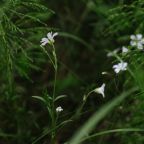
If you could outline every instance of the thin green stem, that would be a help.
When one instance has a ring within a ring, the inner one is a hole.
[[[53,50],[52,54],[53,52],[54,62],[54,71],[55,69],[54,74],[54,80],[53,89],[52,104],[52,108],[53,114],[52,118],[53,116],[52,121],[52,128],[55,130],[52,132],[52,136],[51,143],[54,144],[55,143],[55,139],[56,129],[55,131],[56,123],[56,119],[55,108],[55,104],[56,90],[57,75],[57,68],[58,70],[57,63],[57,58],[55,48],[53,44],[52,45]]]
[[[52,56],[46,51],[44,47],[41,46],[43,50],[47,55],[51,62],[54,68],[54,77],[53,90],[52,97],[51,110],[52,114],[51,112],[51,126],[53,130],[51,132],[51,144],[55,144],[56,129],[54,128],[56,128],[57,118],[55,108],[55,104],[56,90],[57,75],[57,68],[58,70],[57,63],[58,63],[57,60],[56,51],[54,46],[52,42],[50,45],[52,46]]]
[[[79,116],[79,112],[80,114],[82,110],[87,100],[87,99],[92,92],[93,94],[93,90],[88,93],[89,94],[84,95],[82,103],[75,115],[74,117],[75,117]]]
[[[46,54],[50,60],[55,70],[55,65],[50,55],[49,54],[45,49],[45,48],[41,46],[43,50]]]

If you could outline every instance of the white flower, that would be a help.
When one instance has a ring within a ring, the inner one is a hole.
[[[105,96],[104,92],[105,88],[105,83],[103,83],[101,87],[94,89],[94,93],[95,92],[102,95],[104,99]]]
[[[105,75],[109,74],[107,73],[109,72],[105,72],[105,71],[100,74]]]
[[[49,42],[47,38],[42,38],[41,42],[41,46],[44,46]]]
[[[137,35],[132,35],[129,37],[133,40],[141,40],[142,38],[142,34],[135,34]]]
[[[63,111],[63,108],[60,106],[59,105],[56,109],[57,114],[58,113]]]
[[[118,72],[123,71],[127,70],[127,65],[129,65],[125,62],[121,62],[113,66],[113,68],[115,72],[116,73],[120,73]]]
[[[124,45],[122,48],[122,53],[127,53],[129,51],[128,48],[127,49]]]
[[[143,44],[144,43],[141,42],[137,43],[137,48],[141,50],[142,48],[143,50]]]
[[[54,41],[54,37],[58,35],[57,31],[56,33],[49,32],[48,34],[47,32],[47,37],[45,38],[41,38],[43,39],[39,42],[41,42],[41,46],[45,46],[48,42],[48,44],[52,44],[56,41]]]
[[[119,49],[118,47],[117,49],[116,49],[112,51],[107,53],[107,57],[111,57],[118,53]]]
[[[143,49],[144,42],[144,38],[143,38],[142,34],[135,34],[137,35],[132,35],[130,36],[131,42],[130,40],[130,45],[136,47],[141,50],[142,49]]]

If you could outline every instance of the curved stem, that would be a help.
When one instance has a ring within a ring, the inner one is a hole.
[[[80,114],[87,100],[88,96],[92,93],[93,93],[93,90],[91,91],[86,95],[84,95],[82,103],[75,115],[74,117],[75,117],[79,116],[79,112]]]
[[[125,132],[143,132],[144,130],[143,129],[133,128],[125,128],[123,129],[118,129],[108,130],[96,133],[92,135],[86,137],[81,140],[80,142],[83,142],[89,139],[95,138],[97,136],[108,134],[112,133]]]

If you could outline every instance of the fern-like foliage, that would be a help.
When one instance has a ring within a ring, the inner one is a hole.
[[[144,10],[144,1],[142,0],[134,0],[131,2],[125,1],[120,5],[110,10],[108,14],[108,18],[110,23],[110,27],[108,28],[108,32],[111,33],[116,33],[125,32],[123,31],[130,33],[130,31],[137,32],[137,33],[140,32],[140,33],[144,32],[143,28],[144,24],[144,18],[143,20]]]
[[[42,31],[49,29],[45,22],[45,18],[41,16],[45,14],[49,16],[53,14],[53,11],[49,10],[47,7],[42,4],[37,0],[6,0],[4,1],[0,1],[0,82],[1,86],[0,93],[0,105],[4,105],[2,110],[0,110],[0,121],[4,121],[3,126],[0,122],[0,143],[5,143],[9,138],[8,143],[14,142],[15,143],[21,143],[19,144],[29,143],[30,141],[31,130],[28,130],[30,125],[28,116],[25,105],[26,99],[24,101],[20,98],[23,96],[23,92],[25,88],[18,84],[16,78],[21,77],[26,78],[30,80],[29,73],[31,69],[40,70],[38,65],[42,60],[44,56],[40,48],[39,43],[41,36]],[[27,127],[24,128],[22,124],[27,123]],[[7,131],[9,129],[11,133],[10,138]]]
[[[34,34],[35,32],[34,27],[39,27],[43,28],[48,26],[43,22],[43,19],[38,15],[41,13],[53,13],[48,8],[34,0],[26,1],[28,0],[7,0],[7,1],[3,3],[1,7],[0,28],[0,34],[1,43],[0,54],[1,60],[2,60],[0,64],[1,66],[1,72],[3,71],[3,67],[7,67],[4,73],[8,76],[6,76],[8,80],[7,80],[9,87],[11,87],[15,72],[19,74],[28,78],[27,72],[25,70],[30,67],[33,68],[38,68],[33,65],[33,57],[31,57],[33,52],[34,52],[33,48],[39,47],[33,43],[34,39],[30,39]]]

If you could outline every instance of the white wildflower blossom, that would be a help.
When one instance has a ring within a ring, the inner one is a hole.
[[[107,57],[111,57],[118,53],[119,49],[120,48],[116,49],[112,51],[107,53]]]
[[[105,75],[109,74],[107,73],[109,72],[105,72],[105,71],[100,74]]]
[[[63,111],[63,108],[60,106],[59,105],[56,109],[57,114],[58,113]]]
[[[122,48],[122,53],[127,53],[129,51],[128,48],[127,49],[124,45]]]
[[[104,93],[105,89],[105,83],[103,83],[101,87],[94,89],[94,93],[95,92],[102,95],[104,99],[105,95]]]
[[[120,73],[118,72],[123,71],[127,70],[127,67],[128,63],[126,62],[121,62],[113,66],[113,68],[115,72],[116,73]]]
[[[49,32],[48,34],[47,32],[47,37],[45,38],[41,38],[43,39],[39,42],[41,42],[41,46],[45,46],[47,44],[53,44],[55,42],[54,37],[58,35],[58,33],[56,31],[55,33]]]
[[[142,34],[138,34],[134,35],[131,35],[130,38],[131,39],[130,44],[131,46],[136,47],[141,50],[142,49],[143,49],[144,42],[144,38],[143,38]]]

